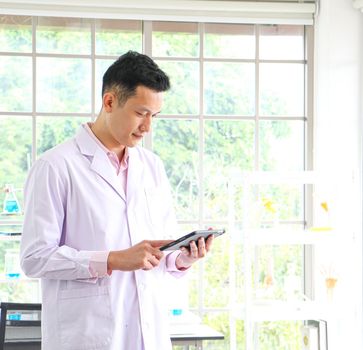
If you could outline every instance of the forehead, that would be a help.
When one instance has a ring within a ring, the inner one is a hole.
[[[154,112],[158,112],[160,110],[163,100],[163,92],[158,92],[143,86],[138,86],[136,89],[136,93],[127,100],[126,105],[131,106],[147,109]]]

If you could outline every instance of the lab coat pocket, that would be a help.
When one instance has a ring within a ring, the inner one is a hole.
[[[113,324],[111,310],[109,290],[107,286],[91,286],[87,288],[68,289],[60,291],[59,312],[59,326],[62,349],[67,350],[108,349],[111,343]]]
[[[163,237],[164,233],[164,222],[163,218],[164,210],[163,193],[161,189],[157,188],[146,188],[145,193],[148,210],[150,222],[154,232],[158,238]]]

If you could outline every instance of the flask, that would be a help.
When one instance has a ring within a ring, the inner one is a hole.
[[[14,190],[13,185],[9,184],[5,185],[5,197],[3,205],[3,213],[6,214],[19,214],[20,212],[20,206]]]
[[[5,277],[8,279],[16,279],[20,277],[20,273],[21,269],[20,268],[19,255],[19,251],[16,249],[7,249],[5,252],[5,264],[4,262]]]

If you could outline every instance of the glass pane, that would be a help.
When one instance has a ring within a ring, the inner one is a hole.
[[[304,91],[305,87],[304,80],[304,64],[296,64],[266,63],[264,64],[260,64],[260,115],[265,116],[271,116],[275,115],[284,116],[304,116]]]
[[[173,195],[178,220],[198,220],[199,204],[198,200],[199,190],[198,178],[199,170],[198,145],[198,121],[194,120],[169,120],[155,119],[153,126],[153,149],[161,158],[163,162],[173,191]]]
[[[32,52],[32,22],[31,17],[25,16],[18,16],[4,15],[0,17],[0,51],[7,52]]]
[[[142,22],[140,21],[102,19],[104,20],[96,20],[96,32],[95,36],[96,40],[96,55],[112,55],[119,56],[130,50],[141,52],[142,50]]]
[[[159,61],[158,64],[163,71],[169,76],[171,84],[171,89],[165,94],[163,107],[162,108],[162,114],[173,114],[171,115],[180,114],[198,114],[199,110],[199,64],[195,62],[171,62]]]
[[[240,115],[249,116],[254,115],[255,111],[254,105],[255,101],[255,87],[254,64],[248,63],[210,63],[205,63],[204,100],[204,110],[207,115]]]
[[[303,278],[303,250],[302,246],[294,245],[269,245],[267,246],[260,246],[255,248],[253,271],[255,277],[254,288],[255,299],[259,301],[270,300],[304,301]]]
[[[106,59],[108,60],[96,60],[95,65],[95,109],[96,113],[97,113],[101,110],[102,104],[102,86],[103,76],[108,68],[115,60],[111,59]]]
[[[293,60],[304,60],[304,26],[288,25],[265,25],[260,27],[260,35],[259,42],[260,46],[259,51],[260,59]]]
[[[271,184],[269,185],[255,185],[249,186],[249,196],[252,204],[249,209],[250,213],[246,225],[252,228],[268,228],[272,227],[276,229],[281,228],[280,224],[287,221],[292,222],[296,222],[304,224],[304,189],[303,185],[287,185]]]
[[[74,136],[78,130],[81,124],[91,121],[89,118],[77,117],[69,117],[65,118],[59,117],[37,117],[37,154],[38,156],[49,149],[66,140]]]
[[[37,112],[55,112],[66,113],[68,112],[87,113],[91,111],[91,62],[89,59],[63,58],[45,58],[41,57],[37,59]]]
[[[211,327],[215,330],[223,334],[225,338],[224,340],[203,340],[203,349],[210,350],[223,350],[230,349],[230,343],[229,316],[228,312],[208,312],[203,318],[203,323]],[[240,346],[243,345],[239,343],[237,349],[241,349]]]
[[[0,58],[0,111],[11,112],[31,112],[32,108],[32,59],[27,57],[20,57],[4,56]]]
[[[225,234],[220,237],[216,238],[213,243],[212,253],[208,255],[208,258],[204,261],[203,304],[205,308],[227,308],[229,303],[229,293],[226,293],[229,287],[229,273],[228,275],[229,265],[230,241],[228,234]],[[211,227],[222,227],[216,224]]]
[[[303,322],[299,321],[280,321],[278,322],[262,322],[257,324],[256,329],[258,336],[258,349],[261,350],[302,350],[302,340],[301,327],[303,326]]]
[[[304,121],[271,121],[261,120],[259,124],[260,148],[260,169],[264,171],[300,171],[304,170]]]
[[[7,218],[10,216],[16,216],[16,219],[21,219],[17,216],[22,214],[23,202],[23,187],[26,177],[31,165],[32,143],[32,121],[31,117],[16,117],[0,116],[0,129],[2,133],[2,137],[0,137],[0,193],[1,213],[0,218]],[[19,210],[15,210],[14,205],[6,207],[6,200],[7,194],[13,199],[17,199],[19,203],[12,203],[17,204]],[[5,191],[9,184],[13,190],[11,193]]]
[[[228,202],[227,181],[232,169],[247,170],[252,170],[254,165],[254,122],[250,121],[205,121],[204,168],[204,218],[214,220],[227,220]]]
[[[198,23],[168,22],[153,22],[152,27],[153,32],[152,35],[152,55],[155,57],[199,57],[199,48]]]
[[[80,54],[91,54],[91,20],[87,19],[67,18],[43,17],[38,17],[36,31],[36,48],[37,52],[42,53]]]
[[[20,267],[19,256],[19,241],[11,240],[2,240],[0,246],[0,295],[1,301],[8,302],[40,302],[39,297],[39,281],[34,279],[35,280],[25,279]]]
[[[224,58],[234,58],[253,59],[255,56],[255,27],[251,25],[221,24],[205,24],[205,30],[204,45],[205,51],[204,53],[205,57]]]

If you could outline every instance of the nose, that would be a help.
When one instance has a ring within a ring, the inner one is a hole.
[[[143,122],[140,126],[140,131],[145,132],[149,132],[151,128],[152,118],[152,116],[147,115],[144,119],[143,117]]]

